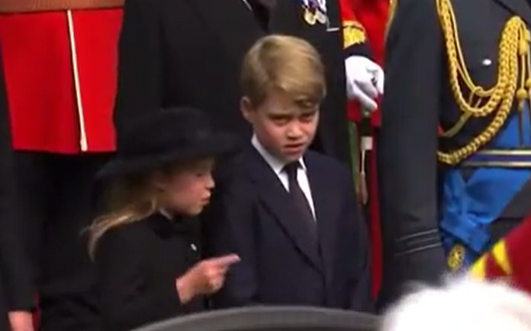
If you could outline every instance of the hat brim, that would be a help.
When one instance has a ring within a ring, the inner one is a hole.
[[[131,157],[126,158],[117,156],[107,163],[96,175],[96,180],[105,179],[132,175],[145,172],[167,164],[183,162],[210,157],[217,157],[231,154],[236,152],[239,146],[234,136],[223,134],[217,134],[199,142],[192,144],[187,148],[178,150],[172,153],[167,153],[158,155],[154,155]]]

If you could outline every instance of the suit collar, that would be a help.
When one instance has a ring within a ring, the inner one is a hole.
[[[160,212],[157,212],[148,217],[147,222],[148,226],[160,237],[164,239],[170,238],[179,235],[192,235],[197,229],[199,225],[197,220],[193,218],[179,217],[171,217]]]
[[[341,214],[342,198],[338,184],[330,181],[334,174],[323,162],[319,161],[323,159],[317,157],[314,152],[310,151],[305,157],[307,166],[308,178],[312,192],[319,236],[321,257],[327,279],[332,279],[333,275],[331,274],[335,261],[336,252],[338,227],[336,222],[345,220],[340,218],[345,216]]]
[[[322,265],[319,253],[318,245],[313,238],[312,234],[308,233],[308,225],[301,223],[307,221],[301,219],[293,206],[290,202],[291,198],[289,194],[283,186],[278,177],[257,150],[250,143],[248,147],[244,152],[244,163],[247,168],[245,172],[248,177],[257,187],[258,199],[284,230],[300,253],[306,257],[315,266],[317,270],[322,270]]]
[[[306,233],[307,226],[296,221],[300,219],[290,201],[291,198],[272,169],[254,146],[250,143],[243,155],[246,166],[246,173],[250,180],[258,186],[257,191],[263,204],[275,218],[284,229],[300,252],[308,258],[317,269],[329,273],[334,268],[329,268],[334,262],[336,231],[335,223],[339,215],[337,199],[336,188],[331,188],[335,184],[329,182],[327,176],[322,175],[330,170],[320,164],[312,151],[308,151],[304,157],[315,209],[319,236],[319,244],[316,244],[311,235]],[[321,250],[319,253],[319,245]]]
[[[259,141],[255,135],[253,135],[251,142],[252,145],[262,157],[265,161],[270,167],[277,176],[280,175],[286,165],[286,163],[280,160],[267,151]],[[303,158],[298,160],[303,170],[307,172],[307,168]]]

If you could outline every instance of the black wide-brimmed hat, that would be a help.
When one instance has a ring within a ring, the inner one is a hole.
[[[167,164],[184,162],[207,157],[214,157],[229,153],[237,148],[235,136],[215,130],[204,112],[193,108],[185,107],[161,109],[129,126],[122,131],[117,133],[117,155],[97,173],[98,179],[136,174],[151,170]]]

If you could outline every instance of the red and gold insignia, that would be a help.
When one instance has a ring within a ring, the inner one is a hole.
[[[344,21],[343,24],[343,32],[344,48],[347,48],[353,45],[365,43],[367,38],[365,30],[359,22],[355,21]]]
[[[513,274],[512,266],[509,258],[505,241],[503,239],[496,243],[490,251],[484,254],[481,258],[477,260],[469,270],[469,274],[480,279],[488,279],[509,276]]]

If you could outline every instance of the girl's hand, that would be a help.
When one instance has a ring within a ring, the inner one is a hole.
[[[205,295],[217,292],[223,285],[226,273],[231,265],[240,261],[240,258],[234,254],[230,254],[225,256],[203,260],[199,262],[176,281],[176,286],[182,303],[185,303],[189,301],[194,297],[198,295]]]

